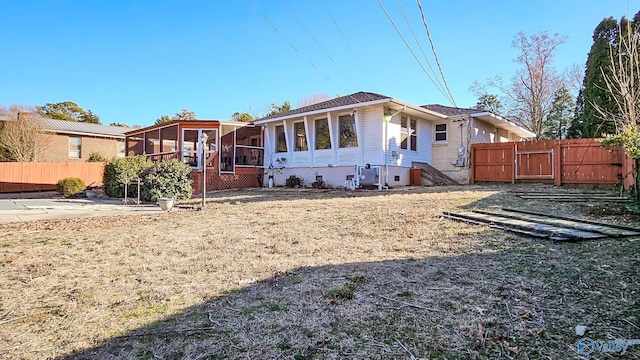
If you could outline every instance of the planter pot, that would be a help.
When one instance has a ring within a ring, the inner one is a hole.
[[[167,211],[171,210],[174,204],[174,199],[172,198],[158,198],[158,200],[157,201],[162,210]]]

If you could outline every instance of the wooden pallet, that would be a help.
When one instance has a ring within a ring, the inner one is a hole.
[[[572,218],[563,216],[551,215],[520,210],[504,208],[496,211],[475,210],[471,212],[455,213],[446,211],[443,216],[456,220],[493,227],[532,236],[546,238],[558,241],[569,241],[604,238],[609,237],[619,237],[640,236],[640,229],[624,226]]]

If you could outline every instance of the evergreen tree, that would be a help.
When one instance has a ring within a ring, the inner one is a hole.
[[[552,103],[552,107],[543,125],[543,130],[542,139],[566,139],[569,126],[574,116],[575,104],[570,92],[566,87],[562,87],[554,93],[554,98]]]
[[[568,131],[568,136],[574,138],[600,137],[606,134],[616,134],[615,125],[612,118],[603,118],[595,108],[594,104],[608,113],[613,114],[617,113],[616,104],[612,95],[607,89],[604,78],[611,75],[611,48],[615,59],[620,37],[619,29],[628,29],[629,21],[623,17],[619,23],[613,16],[602,20],[595,29],[593,35],[593,44],[588,55],[585,70],[585,74],[582,87],[576,100],[575,115]],[[640,24],[640,12],[633,17],[632,28],[637,29]]]

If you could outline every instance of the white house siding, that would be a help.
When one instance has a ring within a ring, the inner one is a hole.
[[[293,151],[294,140],[293,131],[293,124],[303,119],[303,117],[284,121],[289,151],[285,153],[275,153],[275,126],[284,122],[277,122],[266,124],[265,165],[279,166],[275,159],[287,159],[283,162],[284,168],[274,173],[274,181],[276,185],[284,185],[286,179],[293,175],[303,178],[307,186],[315,180],[317,175],[321,175],[326,184],[332,186],[344,186],[348,175],[355,175],[355,166],[369,164],[373,166],[381,166],[384,173],[385,157],[384,149],[385,141],[384,137],[383,106],[377,106],[355,108],[355,115],[358,138],[358,147],[339,148],[339,116],[350,114],[353,110],[308,116],[306,129],[309,151]],[[389,171],[388,182],[390,186],[401,186],[409,184],[409,169],[413,161],[431,163],[432,155],[433,126],[431,122],[417,117],[417,151],[405,150],[400,149],[400,113],[391,119],[388,128],[387,140],[389,145],[387,163]],[[329,118],[332,141],[332,149],[315,150],[315,119]],[[393,149],[398,155],[397,159],[391,156]],[[385,181],[383,172],[381,182]],[[394,180],[397,175],[399,180]]]
[[[432,158],[433,122],[413,116],[409,115],[402,115],[417,121],[417,150],[401,149],[401,113],[393,116],[389,124],[389,135],[388,133],[389,143],[388,161],[390,165],[406,167],[411,167],[413,162],[432,163]],[[398,156],[394,158],[391,153],[395,150]]]

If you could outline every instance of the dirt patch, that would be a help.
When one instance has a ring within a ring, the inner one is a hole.
[[[573,358],[577,356],[575,325],[585,324],[592,339],[637,338],[640,317],[638,309],[640,246],[638,239],[609,239],[593,242],[558,244],[440,218],[442,211],[505,206],[570,215],[579,213],[575,205],[522,200],[503,191],[509,187],[474,187],[430,189],[414,188],[389,192],[299,191],[245,191],[215,192],[204,211],[180,210],[158,214],[9,224],[0,229],[0,358],[36,359],[61,357],[78,358],[362,358]],[[640,359],[640,347],[629,347],[624,358]]]
[[[608,204],[600,204],[580,205],[576,207],[581,211],[581,213],[589,217],[607,220],[618,223],[635,223],[640,222],[640,211],[624,204],[606,203]]]

